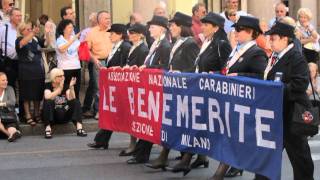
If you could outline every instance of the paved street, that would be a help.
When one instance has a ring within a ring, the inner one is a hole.
[[[200,180],[208,178],[212,175],[211,169],[217,167],[217,162],[213,160],[210,161],[210,168],[206,169],[202,168],[191,172],[185,177],[180,174],[174,174],[170,172],[165,172],[154,170],[147,168],[142,165],[128,165],[124,162],[128,159],[125,157],[118,157],[118,154],[122,148],[125,148],[129,141],[128,135],[115,133],[112,139],[109,150],[90,150],[86,147],[86,143],[90,142],[94,138],[95,133],[89,133],[88,137],[83,138],[75,136],[75,134],[61,135],[56,135],[52,140],[47,140],[39,136],[28,136],[24,137],[15,143],[9,143],[4,140],[0,140],[0,180],[17,180],[21,179],[26,180],[105,180],[145,180],[149,179],[156,180],[164,179],[169,180],[175,180],[184,179],[188,180],[195,179]],[[309,141],[310,143],[315,164],[315,179],[320,180],[320,134]],[[287,157],[284,152],[282,174],[282,180],[293,180],[292,171]],[[241,177],[231,179],[233,180],[244,180],[253,179],[253,174],[247,172]],[[160,149],[157,145],[153,150],[151,159],[154,159],[158,154]],[[176,162],[172,159],[178,155],[178,152],[170,153],[171,165]]]

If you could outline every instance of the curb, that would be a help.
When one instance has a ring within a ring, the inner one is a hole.
[[[43,135],[45,130],[45,128],[43,124],[37,124],[37,125],[33,127],[27,124],[23,124],[20,124],[20,130],[23,136],[34,136]],[[59,124],[52,126],[52,130],[54,134],[68,134],[75,133],[76,131],[76,129],[72,122],[64,124]],[[94,119],[86,119],[84,120],[83,121],[83,129],[87,132],[95,132],[99,129],[98,125],[98,121]]]

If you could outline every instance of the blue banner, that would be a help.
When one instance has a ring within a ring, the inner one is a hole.
[[[243,77],[227,77],[219,75],[211,74],[175,73],[165,73],[163,77],[163,101],[162,120],[161,141],[164,146],[180,151],[206,155],[235,167],[264,175],[274,180],[280,179],[281,175],[281,165],[283,145],[283,122],[282,118],[283,92],[283,87],[281,83],[266,81]]]

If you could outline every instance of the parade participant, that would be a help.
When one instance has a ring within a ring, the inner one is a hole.
[[[295,102],[305,105],[310,105],[306,92],[309,82],[309,75],[307,62],[304,59],[302,54],[293,47],[294,27],[280,22],[279,21],[276,25],[272,27],[270,31],[266,32],[267,35],[270,35],[271,47],[273,51],[273,55],[270,59],[264,75],[265,79],[270,80],[274,80],[277,72],[281,72],[282,74],[281,80],[284,84],[283,116],[284,133],[283,134],[283,144],[293,168],[294,179],[296,180],[300,179],[309,180],[313,180],[314,166],[312,159],[309,145],[306,136],[293,134],[290,130],[290,125],[292,122]],[[267,178],[257,174],[255,180],[267,180]]]
[[[223,28],[225,22],[224,18],[217,14],[210,12],[205,17],[201,19],[202,25],[201,27],[205,40],[203,43],[199,53],[195,61],[195,71],[198,73],[207,72],[205,73],[212,72],[220,72],[224,66],[225,62],[226,62],[231,51],[231,47],[227,38],[227,35]],[[192,154],[186,152],[183,156],[181,161],[171,168],[172,172],[183,172],[185,175],[190,172],[191,168],[196,168],[202,166],[202,165],[207,168],[209,164],[207,157],[202,155],[198,155],[197,159],[189,167],[190,161],[191,163]]]
[[[125,68],[130,68],[139,67],[139,66],[143,65],[145,59],[149,52],[148,46],[144,43],[144,39],[146,34],[146,27],[140,23],[136,23],[131,26],[128,30],[128,35],[129,41],[133,44],[130,49],[127,60]],[[134,154],[135,152],[136,140],[138,139],[133,136],[130,136],[130,143],[128,148],[120,152],[119,156],[130,156]]]
[[[113,44],[112,51],[110,52],[108,57],[106,61],[106,68],[117,67],[123,67],[126,63],[126,62],[131,45],[125,40],[126,38],[126,26],[123,24],[112,24],[111,28],[107,31],[110,32],[110,39]],[[94,141],[96,142],[87,144],[89,147],[94,148],[98,148],[103,147],[107,150],[109,143],[109,141],[113,132],[113,131],[108,130],[100,129],[97,133],[94,139]]]
[[[168,19],[164,17],[160,16],[153,16],[152,20],[148,22],[150,34],[151,37],[155,39],[146,58],[145,59],[144,64],[140,67],[141,69],[146,68],[168,69],[168,64],[170,56],[171,46],[169,42],[165,37],[167,31],[168,25]],[[140,139],[136,146],[136,154],[134,158],[128,160],[127,163],[130,164],[146,163],[149,159],[150,154],[153,144],[148,141]]]
[[[265,68],[267,64],[267,56],[263,50],[257,46],[255,40],[259,35],[262,32],[259,25],[259,21],[257,18],[246,16],[240,16],[239,20],[234,25],[236,32],[235,34],[238,44],[233,50],[229,56],[229,60],[226,65],[222,72],[224,74],[227,76],[242,76],[253,77],[262,79]],[[227,174],[226,173],[229,167],[227,164],[220,162],[219,166],[214,175],[211,179],[216,180],[220,180],[224,178],[224,176],[229,177],[233,177],[238,175],[242,175],[243,170],[240,170],[235,168],[231,168]]]
[[[171,72],[194,72],[194,61],[196,57],[199,52],[198,46],[193,37],[192,38],[193,34],[191,29],[192,21],[191,17],[178,11],[170,21],[170,30],[172,37],[177,39],[170,53],[169,68]],[[168,166],[168,157],[170,149],[163,147],[159,157],[150,163],[146,164],[146,166],[154,169],[158,169],[160,168],[165,169],[166,166]]]

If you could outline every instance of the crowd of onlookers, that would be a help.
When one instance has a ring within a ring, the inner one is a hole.
[[[57,25],[46,15],[41,15],[36,23],[28,22],[22,22],[22,15],[20,10],[16,8],[13,0],[1,0],[2,8],[0,12],[0,37],[2,54],[0,64],[0,131],[11,143],[21,136],[18,117],[32,127],[41,122],[45,125],[44,138],[52,138],[52,125],[72,121],[76,127],[78,137],[87,135],[82,125],[82,117],[92,117],[99,119],[98,103],[99,99],[99,71],[103,68],[158,68],[170,71],[203,73],[219,73],[229,76],[245,76],[269,80],[273,80],[273,67],[283,59],[288,58],[283,54],[288,54],[297,59],[301,71],[297,70],[294,62],[289,72],[285,71],[283,83],[292,83],[298,80],[308,85],[310,81],[306,81],[301,77],[309,77],[309,70],[304,68],[304,59],[309,65],[311,81],[317,96],[313,96],[310,85],[300,93],[305,93],[311,98],[319,100],[320,82],[318,78],[319,44],[319,35],[315,27],[311,24],[312,14],[308,8],[299,8],[296,19],[288,16],[288,7],[283,3],[276,3],[274,11],[276,16],[268,22],[260,20],[244,11],[239,11],[238,0],[225,0],[226,6],[225,10],[219,14],[211,12],[207,13],[206,5],[198,2],[192,9],[192,17],[177,11],[169,21],[165,6],[162,2],[154,10],[153,18],[146,25],[142,24],[143,19],[138,12],[133,13],[128,24],[111,23],[111,13],[107,11],[92,12],[89,17],[90,26],[81,30],[75,24],[75,13],[71,7],[63,7],[60,14],[62,19]],[[121,152],[120,156],[135,156],[127,161],[128,164],[147,163],[149,159],[152,143],[142,140],[138,140],[132,136],[129,147]],[[206,156],[198,155],[196,160],[191,164],[192,153],[182,152],[181,161],[172,168],[172,172],[182,172],[186,175],[191,169],[201,166],[208,167],[208,161]],[[113,132],[101,129],[97,133],[93,143],[87,145],[92,148],[108,148],[110,139]],[[242,175],[242,170],[231,168],[227,173],[228,165],[221,163],[212,179],[221,179],[225,176],[233,176]],[[159,157],[145,166],[156,169],[161,168],[166,169],[169,150],[164,147]],[[79,99],[82,68],[87,68],[89,73],[89,81],[83,103]],[[89,47],[90,61],[86,62],[79,58],[78,51],[83,42]],[[49,67],[43,53],[46,48],[55,48],[53,58],[56,63]],[[302,141],[300,146],[288,141],[294,136],[290,134],[284,136],[286,142],[296,148],[307,148],[304,137],[294,137]],[[14,112],[17,106],[20,110],[20,114],[14,118],[10,118],[10,112]],[[301,73],[301,76],[286,76],[292,72]],[[308,179],[310,173],[296,175]],[[294,171],[301,166],[301,161],[295,166]],[[256,179],[266,179],[257,174]],[[239,57],[243,58],[242,63],[238,61]]]

